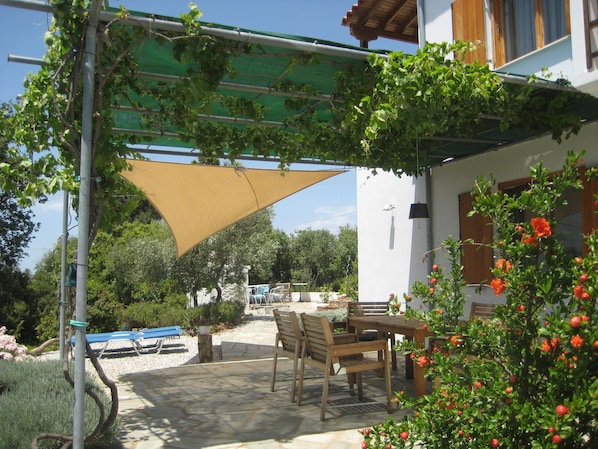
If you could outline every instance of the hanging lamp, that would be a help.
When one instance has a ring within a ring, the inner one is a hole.
[[[428,208],[426,203],[422,203],[416,202],[418,203],[412,203],[410,207],[409,218],[410,219],[425,219],[429,218]]]
[[[428,208],[426,203],[422,203],[418,201],[418,202],[411,204],[409,214],[409,219],[428,219],[429,215]],[[417,178],[419,171],[419,151],[418,144],[419,140],[416,136],[416,171],[415,178]]]

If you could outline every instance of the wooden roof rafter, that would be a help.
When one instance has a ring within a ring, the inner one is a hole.
[[[359,0],[346,14],[342,21],[342,25],[351,27],[351,34],[362,41],[370,41],[382,37],[413,43],[418,43],[417,4],[417,0]]]

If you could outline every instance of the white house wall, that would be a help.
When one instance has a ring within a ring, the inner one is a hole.
[[[530,167],[540,162],[552,171],[561,169],[565,161],[567,150],[587,150],[583,160],[588,167],[598,165],[598,151],[596,140],[598,133],[598,125],[594,123],[582,128],[579,135],[564,141],[559,145],[548,136],[527,141],[523,143],[448,164],[433,169],[432,178],[432,195],[434,199],[432,206],[433,216],[443,218],[434,220],[433,229],[433,234],[438,241],[449,235],[458,236],[459,231],[458,214],[458,195],[471,190],[477,177],[493,175],[497,183],[515,180],[528,177]]]
[[[425,26],[425,38],[427,42],[449,42],[453,40],[452,23],[452,10],[451,8],[452,0],[435,0],[431,1],[423,1],[423,10]]]
[[[375,175],[368,169],[358,169],[356,178],[357,188],[357,216],[359,264],[359,300],[364,301],[386,301],[391,293],[400,296],[407,291],[413,275],[410,271],[415,262],[420,264],[425,250],[426,220],[408,220],[410,204],[417,201],[425,202],[424,182],[422,178],[417,179],[422,194],[416,198],[414,178],[408,177],[399,178],[389,173],[380,171]]]
[[[514,74],[519,75],[529,75],[534,74],[541,78],[554,81],[560,78],[573,82],[573,64],[571,48],[571,36],[566,36],[544,47],[529,53],[502,66],[497,68],[497,72]]]

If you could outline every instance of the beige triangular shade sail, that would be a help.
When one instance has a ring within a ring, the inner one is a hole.
[[[133,170],[123,170],[121,175],[142,190],[148,199],[160,213],[170,228],[174,236],[179,257],[200,242],[229,225],[298,191],[343,172],[339,170],[321,171],[287,171],[228,167],[133,160],[127,160]]]

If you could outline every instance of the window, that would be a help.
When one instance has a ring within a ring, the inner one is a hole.
[[[494,58],[496,67],[506,63],[542,47],[569,34],[569,0],[491,0],[492,10],[492,19],[495,53]]]
[[[486,29],[490,30],[493,41],[493,52],[492,59],[495,67],[500,67],[506,63],[531,52],[570,34],[569,13],[569,0],[454,0],[452,4],[453,34],[455,40],[482,43],[478,45],[476,51],[466,57],[468,63],[476,61],[484,65],[487,61],[486,53],[487,47],[482,44],[486,41]],[[484,8],[487,1],[490,8],[490,24],[486,20]]]
[[[472,239],[478,245],[464,245],[462,259],[464,280],[469,284],[489,283],[492,276],[490,271],[493,265],[493,254],[491,249],[484,244],[491,243],[493,231],[492,224],[488,217],[482,217],[476,214],[471,217],[467,217],[467,213],[472,210],[472,199],[469,193],[459,194],[460,240]],[[562,241],[567,252],[573,255],[584,255],[585,250],[582,236],[598,228],[598,214],[594,205],[594,194],[598,193],[598,181],[589,182],[583,177],[583,190],[571,189],[564,194],[568,204],[556,210],[556,216],[558,223],[555,233]],[[525,179],[498,184],[498,189],[510,195],[516,195],[525,188],[529,180]],[[532,219],[528,211],[520,211],[515,220],[523,222]]]

